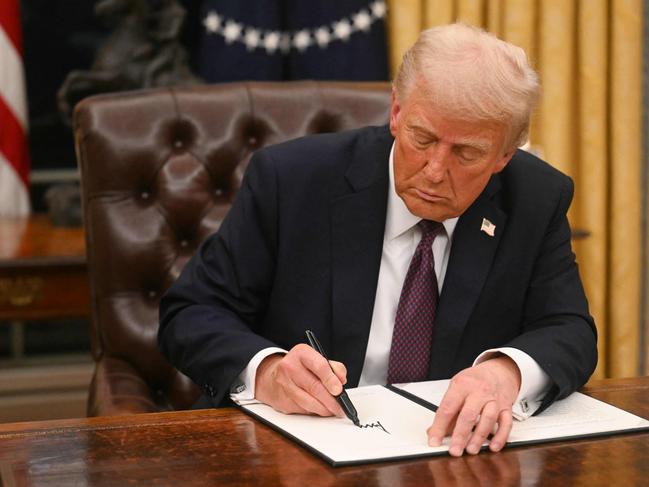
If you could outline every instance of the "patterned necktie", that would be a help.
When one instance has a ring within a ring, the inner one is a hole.
[[[402,289],[397,309],[389,358],[387,380],[389,384],[393,383],[412,382],[424,380],[427,376],[430,359],[431,340],[438,299],[438,286],[435,272],[432,245],[435,238],[443,229],[442,224],[434,221],[423,220],[418,224],[423,234],[412,258]]]

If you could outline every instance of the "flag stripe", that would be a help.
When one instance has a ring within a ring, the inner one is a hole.
[[[3,29],[0,29],[0,95],[18,120],[22,128],[27,128],[27,112],[24,77],[23,67],[21,58]]]
[[[26,187],[28,186],[28,158],[26,146],[25,134],[22,128],[4,102],[0,97],[0,152],[21,178]]]
[[[25,81],[22,58],[22,45],[19,0],[0,0],[0,216],[24,216],[30,213],[29,188],[29,164],[27,140],[26,136],[28,119],[26,100]]]
[[[22,55],[22,42],[20,20],[20,13],[18,3],[19,2],[3,0],[0,3],[0,25],[5,31],[8,37],[17,51]]]
[[[0,152],[0,216],[25,216],[29,214],[30,208],[29,195],[26,187],[21,182],[18,176],[9,162],[5,159],[4,155]]]

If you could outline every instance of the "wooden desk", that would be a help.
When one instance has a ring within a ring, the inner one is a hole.
[[[646,485],[649,478],[649,432],[507,449],[499,454],[487,453],[459,458],[444,457],[334,468],[282,436],[239,411],[231,409],[191,411],[0,425],[0,475],[4,486],[38,485],[43,486],[84,485],[113,486],[133,485],[231,485],[348,486],[443,485],[509,485]],[[586,393],[625,408],[641,416],[649,417],[649,377],[632,379],[599,381],[585,389]]]
[[[0,320],[15,321],[68,318],[89,318],[90,295],[86,267],[84,232],[82,228],[69,228],[53,227],[47,216],[38,214],[27,218],[0,218]]]

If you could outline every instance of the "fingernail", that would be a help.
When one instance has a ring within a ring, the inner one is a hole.
[[[491,442],[490,445],[492,450],[497,451],[501,448],[502,445],[498,442]]]
[[[459,447],[452,447],[449,449],[449,453],[453,456],[461,456],[463,452],[463,449]]]
[[[476,454],[478,453],[480,449],[479,446],[473,445],[469,445],[466,449],[468,453],[472,454]]]
[[[428,444],[429,442],[429,446],[440,446],[441,444],[441,439],[437,437],[433,436],[432,435],[429,439]]]

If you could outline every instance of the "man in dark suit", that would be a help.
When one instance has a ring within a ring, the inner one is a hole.
[[[470,26],[452,25],[425,31],[405,56],[395,82],[389,126],[304,138],[258,151],[252,159],[234,205],[219,231],[205,242],[161,302],[160,345],[173,364],[199,384],[217,406],[230,392],[236,400],[256,399],[287,413],[343,415],[334,397],[347,385],[453,378],[428,434],[431,446],[451,434],[450,454],[476,453],[489,433],[497,427],[489,448],[500,451],[510,433],[513,416],[522,419],[574,391],[588,379],[596,364],[596,335],[571,248],[567,212],[573,193],[571,180],[535,157],[515,148],[525,140],[538,89],[537,79],[521,50]],[[304,343],[304,329],[313,329],[332,359],[332,365]]]

